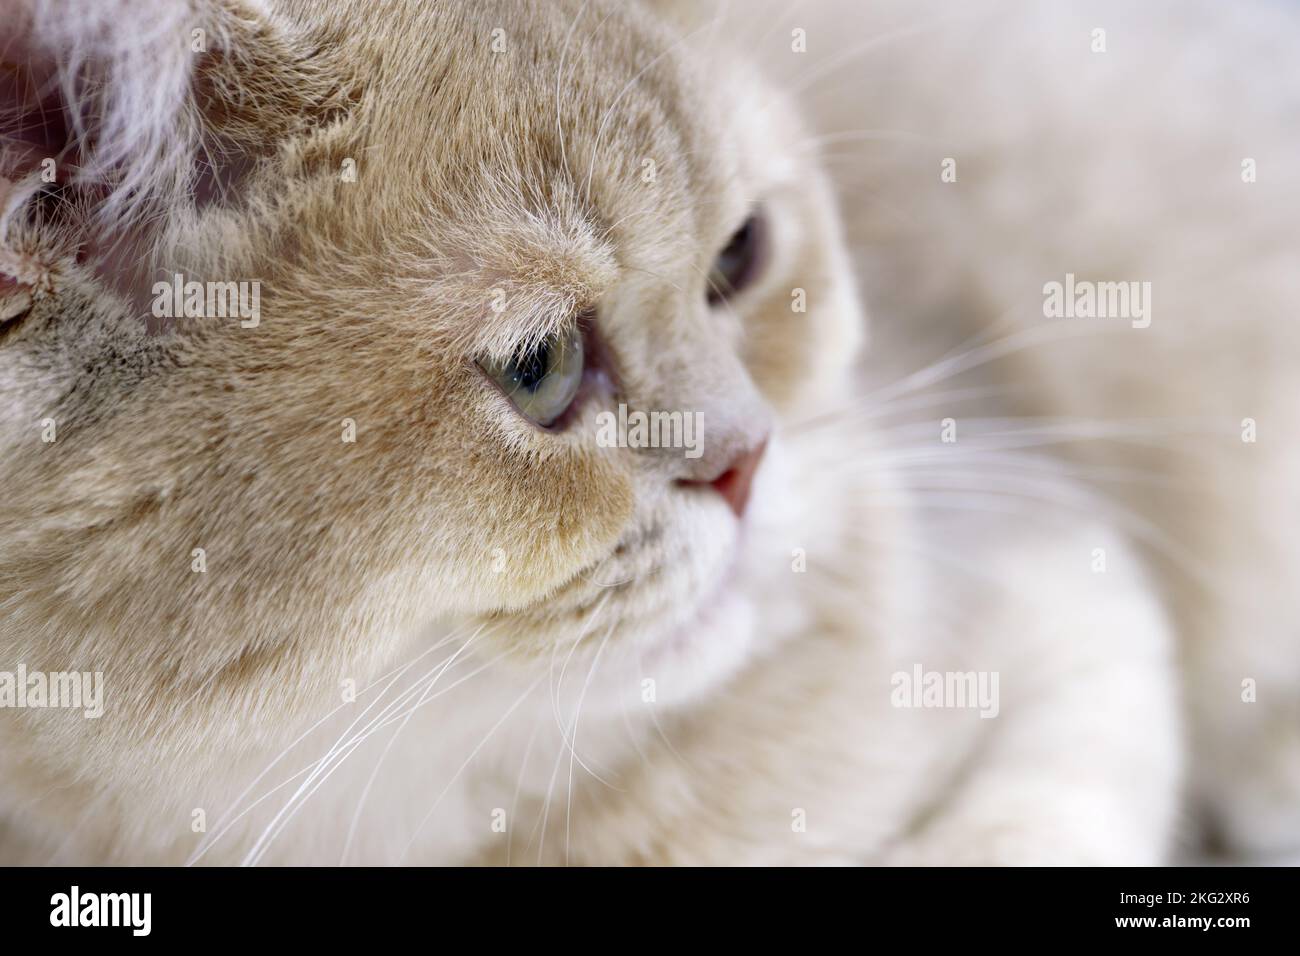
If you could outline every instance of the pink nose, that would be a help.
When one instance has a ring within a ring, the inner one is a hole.
[[[707,484],[712,486],[724,499],[738,518],[743,516],[750,496],[753,479],[767,446],[765,438],[760,444],[739,454],[719,475],[709,481],[691,481],[686,484]]]

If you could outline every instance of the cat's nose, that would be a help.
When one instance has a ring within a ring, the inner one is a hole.
[[[714,477],[702,480],[681,480],[684,485],[709,485],[721,495],[738,518],[743,517],[750,495],[753,480],[767,446],[767,439],[765,437],[757,444],[740,452]]]

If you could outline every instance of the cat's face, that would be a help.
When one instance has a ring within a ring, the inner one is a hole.
[[[4,570],[19,585],[6,635],[57,635],[39,653],[51,669],[69,652],[122,687],[118,700],[183,697],[198,709],[237,701],[253,723],[271,707],[315,705],[345,676],[391,659],[399,640],[442,620],[527,667],[603,657],[589,700],[616,699],[653,676],[661,700],[684,700],[706,691],[782,627],[774,589],[789,588],[793,565],[824,529],[805,516],[810,504],[838,521],[850,504],[781,430],[795,416],[843,396],[862,321],[826,183],[806,151],[795,107],[736,60],[705,20],[684,25],[646,4],[342,4],[313,28],[328,52],[316,67],[344,100],[316,123],[270,129],[260,164],[241,170],[230,200],[205,206],[159,266],[163,277],[185,264],[205,279],[260,280],[260,324],[181,319],[178,338],[135,342],[152,360],[119,375],[108,397],[78,381],[109,361],[86,361],[86,343],[72,346],[35,321],[0,343],[8,486],[28,489],[5,522]],[[677,412],[684,447],[640,448],[632,431],[608,442],[620,403],[633,412]],[[747,506],[708,484],[735,463],[758,464]],[[59,441],[42,446],[37,421],[59,420]]]

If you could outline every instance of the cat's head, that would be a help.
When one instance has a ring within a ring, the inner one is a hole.
[[[515,667],[546,667],[558,655],[605,656],[592,700],[656,679],[662,701],[702,694],[797,617],[803,563],[833,565],[852,499],[833,478],[834,448],[819,456],[785,432],[791,420],[845,397],[863,323],[827,183],[807,148],[797,107],[742,60],[721,25],[652,2],[265,4],[107,4],[95,23],[68,23],[62,3],[27,21],[25,69],[48,79],[71,63],[72,85],[8,89],[9,105],[60,96],[84,108],[65,128],[57,182],[9,212],[6,242],[38,264],[52,230],[84,229],[81,257],[47,256],[54,289],[36,295],[10,275],[0,297],[28,296],[0,328],[0,573],[5,583],[0,666],[15,656],[34,668],[104,670],[114,727],[91,735],[116,755],[123,741],[157,741],[215,713],[238,736],[291,709],[317,711],[347,675],[360,677],[441,621]],[[183,281],[246,283],[236,317],[167,317],[194,299]],[[45,144],[29,141],[9,162],[35,172]],[[67,210],[80,201],[93,218],[73,227]],[[165,317],[146,335],[140,309]]]

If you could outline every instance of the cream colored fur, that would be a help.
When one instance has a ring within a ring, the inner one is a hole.
[[[1295,246],[1294,71],[1231,72],[1243,64],[1281,64],[1298,31],[1294,13],[1260,2],[1249,9],[1011,4],[753,4],[585,3],[109,3],[3,0],[17,49],[58,77],[82,118],[68,206],[40,205],[30,149],[8,151],[0,235],[0,390],[0,669],[103,670],[108,691],[103,719],[57,710],[0,710],[0,858],[10,862],[524,863],[1158,863],[1209,833],[1234,852],[1271,853],[1300,845],[1300,747],[1293,527],[1296,338],[1290,327]],[[597,447],[594,402],[562,433],[532,428],[472,368],[562,326],[593,309],[629,406],[702,411],[705,457]],[[194,319],[149,334],[139,318],[141,289],[171,273],[263,283],[261,325]],[[1154,283],[1151,328],[1044,319],[1041,288],[1066,274]],[[914,666],[1000,674],[999,715],[892,707],[890,676]],[[704,303],[709,263],[756,201],[772,220],[773,256],[757,285],[720,310]],[[770,430],[773,438],[742,526],[713,492],[676,483],[708,476]],[[1259,158],[1259,182],[1241,182],[1244,156]],[[196,28],[207,51],[176,56]],[[1107,28],[1108,52],[1088,50],[1096,26]],[[1245,417],[1259,422],[1259,442],[1239,440]]]

